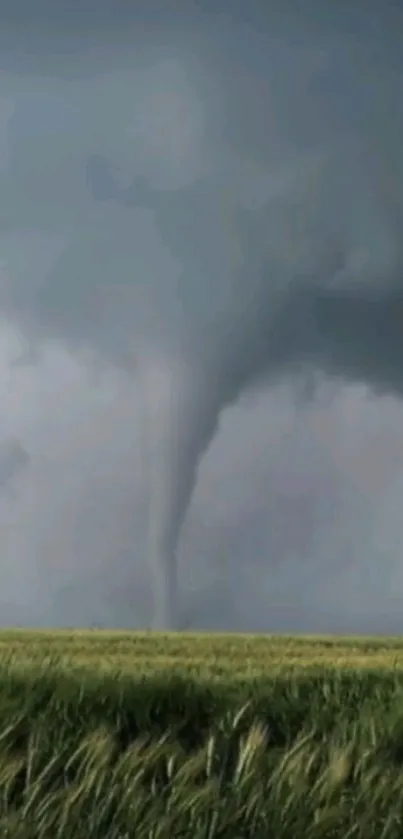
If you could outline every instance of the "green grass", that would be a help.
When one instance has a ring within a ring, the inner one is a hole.
[[[32,839],[220,839],[401,839],[403,832],[403,643],[398,639],[268,638],[250,636],[166,635],[89,632],[16,632],[0,633],[0,838]]]
[[[403,670],[403,639],[314,637],[298,636],[283,637],[225,634],[172,634],[89,631],[34,631],[15,630],[0,633],[0,661],[31,667],[53,662],[70,669],[81,668],[150,675],[167,671],[210,680],[257,678],[280,672],[300,672],[302,668],[370,669]]]

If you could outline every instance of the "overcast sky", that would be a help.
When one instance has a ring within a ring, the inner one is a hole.
[[[305,18],[288,4],[233,3],[219,19],[208,5],[139,3],[132,22],[121,3],[24,3],[20,0],[0,10],[0,417],[0,624],[145,626],[152,620],[146,526],[149,495],[140,368],[153,384],[152,411],[164,418],[174,370],[184,359],[212,412],[199,432],[203,441],[195,490],[188,509],[178,501],[178,523],[184,515],[178,555],[181,600],[187,626],[248,630],[401,632],[403,625],[403,457],[402,356],[403,292],[399,236],[403,178],[400,158],[403,92],[402,62],[396,40],[397,12],[384,3],[376,21],[356,3],[341,5],[336,16],[331,3],[311,4]],[[290,216],[284,194],[303,203],[303,234],[289,242]],[[343,249],[342,272],[326,272],[330,237]],[[385,162],[393,168],[393,195],[378,194],[379,172],[390,191]],[[306,177],[324,159],[314,201]],[[255,299],[261,309],[242,319]],[[362,152],[363,135],[371,140]]]

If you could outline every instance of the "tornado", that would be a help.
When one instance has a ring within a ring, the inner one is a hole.
[[[358,146],[342,142],[321,155],[306,155],[265,181],[262,173],[240,179],[241,187],[233,191],[234,174],[205,185],[196,185],[175,195],[154,190],[142,179],[137,179],[116,198],[128,210],[140,206],[153,207],[165,242],[182,249],[184,266],[187,270],[185,289],[177,288],[183,311],[173,345],[177,352],[154,358],[151,353],[141,364],[141,391],[144,404],[143,442],[148,456],[148,555],[154,599],[153,608],[155,629],[180,629],[184,619],[178,600],[177,553],[181,530],[195,488],[200,460],[217,432],[221,412],[245,391],[263,382],[268,384],[287,370],[296,372],[318,366],[330,375],[388,382],[382,368],[385,356],[396,355],[403,344],[396,312],[401,310],[396,282],[402,263],[398,222],[400,210],[398,193],[381,188],[383,171],[369,168]],[[213,296],[207,307],[191,284],[197,250],[203,242],[203,230],[210,247],[216,243],[213,262],[205,255],[206,286]],[[372,363],[368,366],[368,341],[372,346]],[[110,178],[108,163],[104,161],[105,179]],[[388,321],[388,335],[382,329],[382,320]]]
[[[142,396],[144,402],[142,443],[146,447],[148,470],[148,536],[147,540],[148,560],[152,585],[152,596],[153,627],[158,630],[175,630],[183,628],[186,621],[178,596],[177,550],[181,530],[197,479],[197,468],[203,452],[215,433],[220,411],[220,401],[218,393],[207,379],[205,370],[189,369],[183,364],[166,365],[165,360],[159,364],[148,365],[141,376]]]

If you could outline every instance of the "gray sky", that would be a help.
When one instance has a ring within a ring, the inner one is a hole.
[[[187,623],[211,628],[343,631],[401,631],[403,596],[401,500],[403,485],[403,413],[400,401],[403,318],[400,239],[403,186],[400,140],[403,123],[402,66],[395,41],[396,13],[385,4],[374,27],[356,4],[340,5],[340,17],[300,18],[291,5],[259,7],[234,4],[232,17],[216,18],[208,7],[150,4],[129,27],[122,6],[104,1],[89,35],[88,22],[96,6],[70,4],[35,7],[35,36],[30,33],[29,8],[15,2],[0,12],[0,245],[0,384],[3,408],[0,429],[1,532],[0,620],[4,623],[143,625],[150,620],[151,600],[146,557],[147,465],[144,448],[144,402],[140,383],[145,380],[162,459],[155,461],[178,486],[174,529],[184,521],[179,548],[180,589]],[[166,466],[167,451],[192,460],[188,472]],[[171,391],[182,394],[191,422],[171,410]],[[186,501],[201,456],[196,485],[189,509]]]

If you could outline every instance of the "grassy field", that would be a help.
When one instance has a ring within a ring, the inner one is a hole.
[[[0,662],[10,662],[14,665],[32,667],[55,664],[71,669],[83,667],[105,672],[112,670],[139,675],[160,673],[166,670],[188,676],[210,680],[259,678],[286,671],[290,672],[316,668],[391,670],[403,670],[403,638],[315,637],[300,636],[280,637],[227,634],[218,635],[200,634],[158,634],[150,632],[138,633],[102,631],[34,631],[15,630],[0,633]]]
[[[401,839],[403,834],[403,640],[389,639],[168,635],[91,632],[12,632],[0,633],[0,839],[203,839]]]

